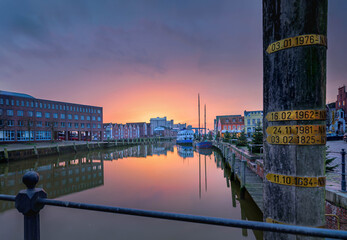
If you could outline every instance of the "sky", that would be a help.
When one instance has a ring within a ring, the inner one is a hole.
[[[213,120],[216,115],[243,114],[244,110],[262,110],[262,0],[235,1],[229,0],[97,0],[36,0],[26,1],[0,0],[0,90],[19,92],[28,94],[38,98],[99,106],[103,106],[104,122],[119,123],[149,121],[150,118],[166,116],[176,122],[186,122],[194,126],[198,126],[197,96],[200,92],[202,106],[207,104],[207,126],[213,129]],[[347,38],[347,0],[329,0],[328,15],[327,92],[327,102],[336,101],[337,88],[347,84],[347,66],[345,42]]]

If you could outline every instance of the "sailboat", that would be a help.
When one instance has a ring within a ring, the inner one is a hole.
[[[199,125],[198,130],[199,128],[198,136],[199,134],[199,140],[195,143],[196,148],[201,149],[205,149],[212,148],[212,142],[207,140],[200,140],[200,96],[198,93],[198,109]],[[205,138],[206,136],[206,103],[204,106],[204,122]]]

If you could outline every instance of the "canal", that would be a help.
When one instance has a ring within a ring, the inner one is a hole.
[[[38,185],[46,190],[49,198],[131,208],[238,219],[262,221],[262,214],[250,197],[246,192],[245,199],[240,199],[239,182],[230,181],[230,169],[224,166],[221,156],[212,150],[198,153],[187,147],[180,147],[168,142],[151,145],[141,145],[125,148],[117,148],[98,151],[47,157],[36,159],[19,161],[0,165],[0,193],[14,195],[25,186],[21,182],[21,178],[27,170],[34,170],[40,173],[40,181]],[[46,206],[41,212],[41,239],[94,239],[220,239],[224,238],[235,239],[262,239],[262,232],[243,229],[231,228],[139,217]],[[23,217],[14,207],[13,203],[0,201],[0,225],[1,239],[23,239]]]

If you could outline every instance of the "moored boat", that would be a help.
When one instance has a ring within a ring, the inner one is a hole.
[[[177,135],[176,143],[179,144],[187,144],[191,145],[193,143],[194,135],[194,131],[192,130],[185,129],[180,131],[179,131]]]

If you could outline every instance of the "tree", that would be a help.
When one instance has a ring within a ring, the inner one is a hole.
[[[331,172],[335,170],[338,166],[338,164],[334,165],[331,166],[331,165],[336,158],[337,157],[328,157],[329,153],[330,153],[329,148],[329,146],[325,146],[325,152],[326,150],[325,159],[325,164],[326,172]]]
[[[220,137],[220,131],[218,131],[216,135],[216,139],[217,141]]]
[[[263,130],[261,126],[260,127],[260,123],[258,123],[256,129],[255,127],[255,131],[252,136],[252,140],[251,143],[254,144],[263,144]],[[262,146],[252,146],[252,152],[260,153],[260,150]]]
[[[212,134],[212,133],[211,130],[208,134],[208,140],[211,141],[213,139]]]
[[[247,146],[248,144],[247,138],[245,133],[244,132],[243,130],[240,134],[240,136],[238,138],[236,146]]]
[[[233,139],[237,139],[237,135],[236,132],[233,132],[231,138]]]
[[[229,142],[229,141],[231,137],[230,133],[227,131],[224,133],[223,141],[225,142]]]

